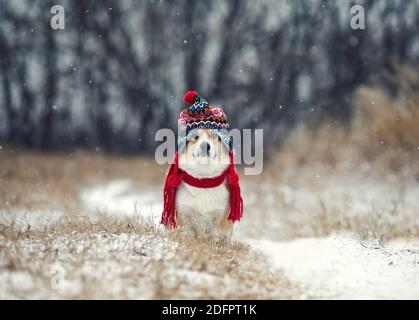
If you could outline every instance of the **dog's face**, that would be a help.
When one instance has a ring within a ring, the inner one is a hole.
[[[193,176],[199,178],[209,178],[218,176],[225,171],[229,164],[229,151],[222,142],[216,131],[211,129],[198,129],[196,134],[191,137],[186,144],[186,145],[179,158],[179,167]]]

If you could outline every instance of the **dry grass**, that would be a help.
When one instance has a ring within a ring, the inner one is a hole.
[[[380,177],[386,174],[402,175],[406,173],[412,175],[419,175],[419,112],[419,93],[416,88],[419,87],[419,74],[409,75],[408,80],[404,77],[399,80],[403,92],[396,98],[392,98],[379,88],[361,87],[355,92],[353,99],[354,114],[349,127],[345,127],[335,122],[328,120],[321,124],[317,124],[312,128],[303,123],[294,130],[286,140],[276,160],[271,167],[284,169],[290,166],[301,168],[307,166],[320,165],[331,170],[342,170],[361,169],[369,165]]]
[[[22,150],[8,150],[2,149],[0,153],[0,209],[22,207],[32,210],[44,209],[53,210],[59,210],[69,213],[76,213],[80,211],[79,201],[78,201],[80,189],[89,185],[118,178],[124,178],[131,179],[139,185],[156,183],[161,185],[166,169],[157,165],[152,157],[123,157],[84,152],[79,152],[67,154],[46,154],[38,152],[30,152]]]
[[[363,238],[396,237],[419,237],[419,209],[417,202],[419,190],[419,95],[416,90],[404,88],[404,93],[398,99],[392,99],[380,90],[374,88],[360,87],[354,97],[355,112],[350,126],[345,127],[331,121],[326,122],[315,128],[302,124],[293,131],[286,140],[277,156],[268,165],[263,176],[256,178],[256,183],[247,186],[246,191],[249,199],[248,212],[263,221],[270,221],[260,226],[261,230],[253,231],[251,225],[246,225],[246,230],[255,234],[263,232],[277,239],[285,239],[311,236],[315,237],[324,236],[337,231],[353,231]]]
[[[9,225],[1,225],[0,232],[0,298],[50,298],[93,299],[100,298],[119,299],[123,298],[134,299],[240,299],[293,298],[298,292],[281,273],[271,273],[265,259],[241,243],[210,243],[186,237],[175,230],[167,235],[163,230],[157,230],[134,219],[123,219],[117,220],[103,217],[94,222],[86,218],[74,217],[64,219],[57,224],[38,230],[20,231]]]
[[[169,233],[151,226],[138,217],[117,218],[108,216],[88,216],[80,201],[80,191],[91,185],[115,179],[128,179],[134,182],[133,187],[137,191],[146,186],[162,186],[166,169],[143,157],[122,158],[86,153],[78,153],[70,156],[57,154],[47,155],[22,151],[3,150],[0,154],[1,168],[0,223],[0,298],[60,298],[83,299],[87,298],[136,299],[188,298],[207,299],[290,298],[295,297],[298,291],[279,271],[271,270],[262,256],[240,243],[230,243],[218,244],[192,239],[175,231]],[[9,212],[14,208],[23,208],[30,214],[41,214],[46,211],[58,211],[67,214],[57,222],[43,226],[28,225],[24,228],[14,224]],[[61,280],[62,286],[57,285]]]
[[[352,144],[356,146],[360,158],[375,163],[389,171],[397,174],[409,169],[410,174],[413,169],[415,174],[419,174],[419,164],[417,160],[419,156],[419,94],[402,98],[397,101],[392,100],[387,96],[377,89],[366,88],[362,88],[358,91],[356,103],[357,107],[352,129]]]

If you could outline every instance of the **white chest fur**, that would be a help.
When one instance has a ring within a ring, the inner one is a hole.
[[[177,218],[180,224],[194,230],[197,234],[206,233],[214,233],[216,221],[223,218],[229,208],[229,191],[226,182],[217,187],[211,188],[197,188],[182,182],[177,189],[176,198],[176,204]]]

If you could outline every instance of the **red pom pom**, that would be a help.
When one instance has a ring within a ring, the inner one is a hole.
[[[194,91],[189,91],[185,93],[184,98],[184,102],[189,104],[193,104],[194,102],[194,98],[199,95],[198,92]]]

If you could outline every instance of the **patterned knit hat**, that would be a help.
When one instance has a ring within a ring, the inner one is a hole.
[[[213,129],[219,136],[221,140],[227,148],[231,150],[232,145],[231,140],[231,136],[229,132],[229,125],[227,121],[227,117],[222,108],[210,106],[207,100],[203,98],[195,91],[188,91],[184,96],[184,102],[190,106],[183,110],[180,114],[178,121],[179,130],[178,143],[178,149],[181,153],[189,138],[195,134],[198,129],[202,128]]]

